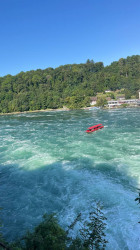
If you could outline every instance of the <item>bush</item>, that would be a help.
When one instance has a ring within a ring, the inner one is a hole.
[[[46,213],[43,217],[43,221],[35,228],[33,232],[28,232],[19,242],[15,242],[9,245],[9,247],[1,248],[2,245],[0,245],[0,249],[23,250],[63,250],[67,249],[72,250],[78,250],[101,249],[105,249],[107,241],[105,238],[105,233],[104,233],[106,225],[104,221],[107,220],[106,219],[101,211],[101,207],[98,203],[96,207],[92,209],[87,219],[82,218],[82,214],[79,214],[71,225],[65,230],[59,225],[55,214],[47,215]],[[75,226],[78,222],[80,226],[80,229],[77,235],[73,238],[69,236],[71,231],[74,230]],[[7,244],[3,245],[7,247]]]
[[[66,232],[60,227],[54,214],[50,215],[45,214],[43,217],[43,221],[36,227],[33,233],[29,232],[27,234],[23,239],[24,239],[24,245],[23,243],[24,249],[31,250],[37,249],[38,250],[48,250],[52,249],[61,250],[65,248],[66,236]]]

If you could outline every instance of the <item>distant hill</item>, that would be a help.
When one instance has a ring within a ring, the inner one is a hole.
[[[101,62],[94,63],[94,61],[88,59],[86,63],[82,64],[72,64],[61,66],[57,68],[48,68],[44,70],[39,69],[26,72],[21,72],[15,76],[7,75],[3,77],[0,77],[0,113],[4,113],[22,111],[46,109],[49,108],[55,109],[65,106],[69,108],[80,108],[89,105],[90,99],[91,96],[95,96],[97,92],[103,92],[108,89],[115,91],[118,89],[125,88],[132,95],[136,95],[137,90],[140,89],[140,55],[136,55],[124,59],[122,58],[117,61],[113,62],[110,66],[104,67],[103,63]]]

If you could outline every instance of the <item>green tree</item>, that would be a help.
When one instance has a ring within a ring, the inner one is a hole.
[[[96,208],[92,208],[87,219],[82,218],[81,212],[70,225],[66,231],[58,223],[57,218],[55,214],[47,215],[46,213],[43,217],[43,221],[39,225],[35,227],[34,231],[28,233],[24,236],[18,242],[14,242],[9,244],[4,242],[4,241],[0,236],[0,249],[10,250],[61,250],[65,249],[72,250],[80,250],[101,249],[105,249],[107,242],[105,232],[106,224],[105,222],[106,218],[103,213],[100,204],[97,204]],[[73,238],[69,236],[71,231],[73,231],[77,223],[79,223],[80,229],[78,234]]]
[[[57,69],[49,68],[43,70],[39,69],[35,71],[33,70],[26,72],[21,72],[14,76],[8,75],[0,78],[0,112],[2,113],[17,111],[24,111],[48,108],[57,108],[65,105],[66,98],[69,98],[69,103],[67,103],[72,109],[84,107],[86,103],[88,104],[87,98],[90,96],[95,96],[98,92],[102,92],[107,89],[114,91],[122,88],[126,89],[126,95],[130,97],[130,93],[135,96],[140,87],[140,55],[128,57],[125,59],[121,58],[119,61],[115,62],[105,68],[102,62],[93,63],[95,61],[88,59],[86,63],[66,65],[55,68]]]
[[[102,208],[99,203],[98,203],[94,209],[93,207],[90,213],[89,212],[89,217],[85,220],[82,221],[82,214],[79,214],[75,220],[71,225],[69,228],[69,229],[73,229],[78,222],[80,221],[81,222],[80,234],[80,238],[76,237],[72,242],[70,249],[78,249],[76,250],[83,249],[105,249],[106,245],[108,242],[106,239],[105,231],[106,225],[105,220],[107,220],[102,211],[101,212]]]
[[[107,102],[106,98],[101,96],[102,97],[98,97],[96,105],[100,107],[104,107],[107,103]]]
[[[105,239],[105,235],[106,237],[104,230],[105,232],[106,223],[104,222],[106,219],[106,218],[101,210],[101,208],[99,204],[98,204],[96,208],[91,212],[90,213],[89,217],[89,221],[85,221],[85,222],[80,232],[82,238],[83,244],[83,246],[89,249],[105,249],[106,243],[109,242]]]
[[[126,89],[125,92],[125,99],[130,99],[132,94],[131,94],[130,90]]]
[[[23,249],[28,250],[48,250],[52,249],[53,250],[60,250],[65,249],[66,243],[66,233],[59,225],[56,217],[54,214],[50,215],[45,214],[43,217],[43,221],[36,227],[33,233],[29,232],[27,234],[24,238],[24,245]]]

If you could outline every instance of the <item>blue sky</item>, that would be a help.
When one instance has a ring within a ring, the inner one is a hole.
[[[121,58],[125,58],[132,55],[140,54],[140,0],[0,0],[0,77],[9,74],[14,75],[22,71],[34,70],[39,69],[44,69],[48,67],[57,67],[61,65],[75,63],[84,63],[88,58],[92,59],[96,62],[101,61],[106,65]]]

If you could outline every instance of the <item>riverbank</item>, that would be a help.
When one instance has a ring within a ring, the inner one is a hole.
[[[4,113],[0,113],[0,115],[12,115],[15,114],[13,115],[18,114],[35,113],[43,112],[56,111],[68,111],[71,109],[65,108],[61,108],[57,109],[48,109],[36,110],[30,111],[32,110],[26,111],[21,111],[23,112],[17,111],[19,112]]]
[[[20,114],[33,113],[48,112],[53,111],[57,112],[55,111],[70,111],[71,109],[64,107],[66,108],[51,109],[34,110],[33,111],[29,110],[30,111],[25,111],[19,112],[21,111],[16,112],[6,113],[0,113],[0,115],[13,115]],[[130,108],[140,108],[140,106],[135,106],[130,105],[126,106],[116,106],[111,108],[109,107],[104,106],[106,107],[99,107],[97,108],[106,109],[115,109]],[[94,110],[95,108],[95,111],[97,107],[82,107],[84,108],[80,108],[84,110],[89,110],[93,109]]]

